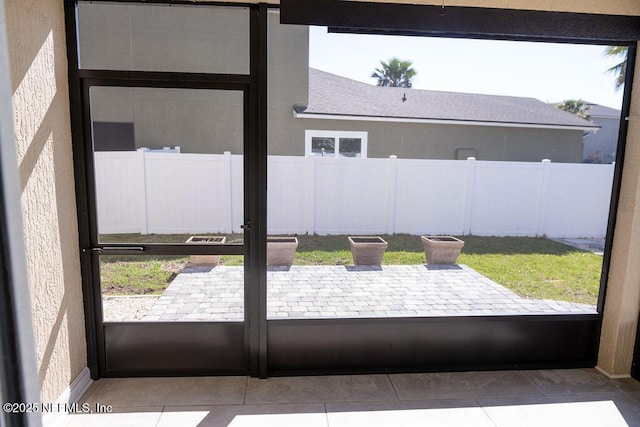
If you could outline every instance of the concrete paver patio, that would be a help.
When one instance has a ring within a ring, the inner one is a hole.
[[[289,268],[270,268],[267,273],[268,319],[362,317],[388,317],[559,314],[596,314],[595,306],[560,301],[527,299],[519,296],[465,265],[384,265],[380,267],[358,266],[293,266]],[[243,266],[219,266],[215,267],[187,266],[172,282],[142,320],[149,321],[239,321],[244,319]]]

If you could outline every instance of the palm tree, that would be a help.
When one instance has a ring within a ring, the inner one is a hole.
[[[604,52],[605,55],[620,58],[623,60],[621,62],[608,69],[607,72],[614,73],[616,77],[615,81],[616,89],[620,88],[624,85],[626,77],[627,60],[627,56],[628,48],[621,46],[608,46]]]
[[[577,100],[565,100],[561,102],[552,105],[562,110],[566,111],[579,117],[583,119],[590,120],[590,115],[589,117],[588,110],[592,107],[588,105],[582,100],[581,99]]]
[[[380,60],[381,67],[375,69],[370,77],[379,79],[376,86],[412,88],[412,80],[417,73],[412,67],[412,61],[401,60],[396,57],[394,57],[385,62]]]

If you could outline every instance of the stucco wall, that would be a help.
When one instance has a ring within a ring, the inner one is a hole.
[[[604,163],[610,163],[615,160],[620,124],[619,118],[603,117],[595,117],[590,118],[593,122],[601,127],[596,133],[585,136],[583,150],[583,159],[587,160],[592,159],[599,159]]]
[[[604,371],[612,375],[627,375],[630,371],[638,324],[638,315],[640,311],[640,232],[640,61],[636,62],[634,85],[632,89],[632,98],[628,124],[628,131],[620,196],[616,223],[608,285],[606,297],[598,366]]]
[[[88,69],[105,69],[188,72],[232,74],[248,74],[250,61],[249,50],[250,38],[249,11],[243,8],[200,7],[139,4],[92,3],[82,2],[78,8],[78,25],[81,67]]]
[[[243,91],[150,88],[95,87],[91,88],[91,115],[93,121],[104,122],[123,122],[134,123],[135,147],[157,148],[179,146],[186,153],[198,153],[221,154],[228,150],[233,154],[243,154]]]
[[[86,351],[79,258],[70,127],[66,53],[62,2],[58,0],[5,0],[18,163],[20,179],[28,277],[32,298],[33,324],[41,397],[44,402],[54,402],[86,365]]]
[[[293,104],[307,105],[309,86],[308,78],[309,70],[309,32],[307,26],[279,25],[279,13],[269,13],[268,20],[268,68],[267,72],[268,84],[268,146],[269,154],[294,155],[304,155],[304,132],[300,135],[300,128],[296,126],[293,116]]]
[[[249,74],[249,11],[245,8],[203,7],[102,3],[80,3],[78,9],[78,25],[81,68],[150,71],[164,71],[233,74]],[[92,120],[106,122],[123,122],[134,123],[136,147],[160,148],[168,146],[181,146],[183,153],[220,153],[227,151],[240,155],[243,151],[243,92],[228,91],[100,87],[94,87],[91,92]]]
[[[305,130],[356,131],[368,131],[368,157],[381,158],[396,155],[400,158],[435,159],[456,160],[456,150],[463,148],[475,149],[477,159],[482,160],[511,161],[528,161],[537,162],[547,158],[555,162],[580,163],[582,151],[582,131],[474,126],[356,121],[293,118],[289,116],[278,122],[270,116],[269,125],[278,129],[291,129],[288,133],[281,132],[277,137],[269,137],[269,154],[278,155],[304,155]]]

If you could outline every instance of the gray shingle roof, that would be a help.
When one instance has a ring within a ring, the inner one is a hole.
[[[590,116],[595,117],[603,117],[620,118],[621,114],[621,110],[619,110],[597,104],[586,102],[586,104],[591,108],[587,112]]]
[[[385,118],[493,122],[536,125],[567,126],[583,129],[599,127],[593,123],[582,119],[539,100],[530,98],[435,91],[401,88],[380,87],[360,82],[315,69],[309,69],[309,106],[295,108],[297,113],[324,115],[361,116]],[[406,102],[401,100],[406,96]]]

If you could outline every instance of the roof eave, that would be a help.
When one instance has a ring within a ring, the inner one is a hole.
[[[448,124],[472,126],[482,126],[501,127],[524,128],[552,129],[565,130],[577,130],[591,132],[597,132],[602,126],[582,126],[551,124],[526,123],[512,122],[483,121],[448,119],[415,118],[405,117],[364,116],[362,115],[349,115],[318,113],[297,112],[294,108],[293,115],[297,118],[316,119],[331,120],[364,121],[385,122],[408,123],[443,124]]]

